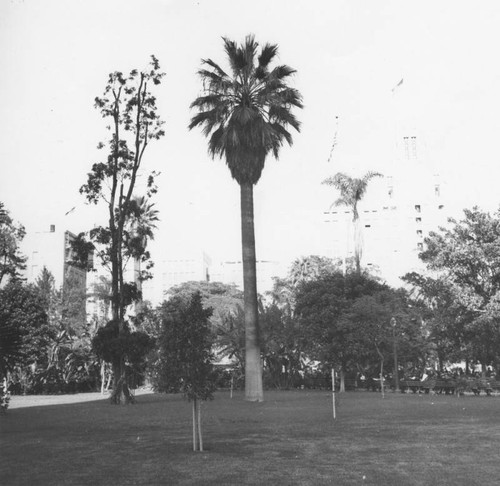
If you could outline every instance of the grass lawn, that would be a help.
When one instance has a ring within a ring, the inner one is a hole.
[[[264,403],[246,403],[240,393],[231,400],[227,393],[218,393],[214,401],[203,404],[204,452],[192,452],[191,435],[191,406],[178,395],[141,395],[134,406],[110,406],[106,400],[16,408],[15,396],[6,415],[0,417],[0,482],[1,486],[26,485],[234,485],[496,485],[500,484],[500,398],[490,397],[390,394],[384,399],[372,392],[352,392],[338,395],[337,420],[332,419],[331,393],[323,391],[266,392]]]

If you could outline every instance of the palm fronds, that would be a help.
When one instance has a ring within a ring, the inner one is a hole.
[[[266,156],[270,153],[277,157],[284,142],[291,145],[292,139],[288,126],[300,131],[300,123],[291,111],[293,107],[302,108],[302,97],[297,90],[286,85],[285,80],[296,71],[284,64],[269,70],[270,65],[277,55],[278,46],[267,43],[257,53],[259,45],[253,35],[248,35],[241,45],[227,38],[223,38],[224,48],[232,75],[211,59],[202,59],[203,68],[198,71],[203,83],[203,93],[191,103],[191,109],[197,110],[188,125],[189,129],[200,126],[204,135],[209,138],[208,150],[212,157],[219,156],[224,157],[233,177],[239,182],[250,182],[254,184],[259,180]]]

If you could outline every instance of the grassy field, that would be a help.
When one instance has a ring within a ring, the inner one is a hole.
[[[231,400],[227,393],[218,393],[214,401],[203,405],[204,441],[206,452],[191,452],[191,407],[180,396],[146,394],[138,397],[136,405],[115,407],[102,400],[55,404],[48,399],[33,403],[28,407],[16,408],[16,396],[6,415],[0,417],[0,482],[3,486],[18,485],[262,485],[500,485],[500,398],[489,397],[389,394],[383,400],[378,393],[354,392],[338,395],[337,421],[332,420],[331,394],[327,392],[294,391],[290,392],[266,392],[264,403],[246,403],[240,393]]]

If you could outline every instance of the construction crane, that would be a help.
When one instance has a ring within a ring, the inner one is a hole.
[[[338,130],[338,124],[339,118],[337,115],[335,118],[335,129],[332,146],[331,147],[329,155],[327,162],[329,163],[331,161],[333,154],[335,148],[337,144]]]

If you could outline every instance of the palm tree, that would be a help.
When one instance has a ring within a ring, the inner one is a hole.
[[[278,159],[280,149],[285,141],[291,146],[293,138],[288,130],[289,125],[299,132],[300,124],[291,111],[293,107],[302,108],[301,95],[297,90],[287,86],[286,82],[295,70],[285,65],[279,65],[271,69],[270,65],[277,53],[278,46],[266,43],[257,56],[258,44],[250,34],[240,46],[224,37],[224,47],[231,70],[229,75],[216,63],[210,59],[202,60],[203,68],[198,71],[203,83],[203,93],[190,106],[199,112],[190,120],[189,129],[199,126],[203,128],[203,134],[209,138],[208,149],[211,156],[224,158],[232,176],[240,186],[242,247],[244,287],[245,341],[245,395],[247,400],[263,401],[259,336],[253,201],[253,186],[259,181],[267,156],[271,152]]]
[[[127,241],[128,251],[134,262],[134,282],[140,294],[142,291],[142,282],[144,278],[141,266],[142,261],[149,259],[149,255],[146,251],[148,240],[154,239],[154,229],[156,229],[156,222],[159,221],[158,212],[154,207],[154,203],[149,203],[147,198],[143,196],[136,196],[131,199],[128,207],[127,228]],[[136,314],[139,309],[136,302]]]
[[[340,193],[340,197],[331,206],[347,206],[352,211],[352,220],[354,228],[354,252],[356,271],[359,275],[361,272],[361,261],[363,250],[363,244],[362,231],[359,218],[358,204],[362,199],[366,192],[369,181],[376,177],[380,177],[383,175],[377,172],[370,171],[360,178],[355,178],[343,173],[337,173],[332,177],[325,179],[322,183],[335,187]]]

